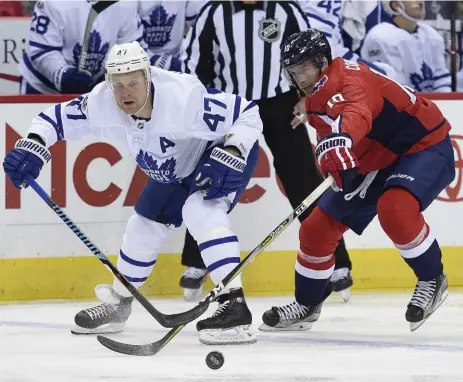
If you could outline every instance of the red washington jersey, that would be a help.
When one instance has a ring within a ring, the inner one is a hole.
[[[362,64],[345,60],[337,57],[322,75],[315,86],[311,97],[306,97],[306,110],[309,124],[316,129],[318,137],[322,138],[331,133],[347,133],[353,140],[353,151],[360,163],[359,172],[364,174],[374,170],[380,170],[392,164],[400,157],[421,151],[443,140],[452,128],[439,109],[432,101],[417,95],[410,89]]]

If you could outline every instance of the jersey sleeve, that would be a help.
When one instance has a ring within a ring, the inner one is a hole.
[[[381,29],[374,28],[366,35],[361,51],[361,57],[366,60],[372,62],[381,62],[390,65],[398,73],[404,73],[404,64],[402,55],[398,46],[393,43],[391,44],[388,40],[391,36],[381,33]],[[400,77],[401,82],[405,80],[404,78]]]
[[[336,93],[330,97],[326,103],[326,114],[334,121],[331,125],[332,133],[346,133],[353,139],[354,145],[367,135],[371,129],[372,125],[373,106],[362,83],[356,78],[346,77]]]
[[[342,0],[319,1],[307,0],[299,0],[298,3],[306,15],[310,23],[311,27],[321,31],[328,39],[333,38],[337,35],[340,21]]]
[[[213,2],[209,2],[201,11],[193,26],[189,31],[183,43],[181,60],[182,62],[182,70],[184,73],[195,74],[205,86],[212,86],[215,76],[213,50],[213,41],[215,34],[215,28],[213,18],[213,10],[216,6]]]
[[[309,29],[311,26],[308,19],[306,14],[302,8],[301,9],[300,3],[291,1],[287,3],[287,4],[291,11],[287,13],[290,15],[292,14],[295,20],[292,19],[292,17],[288,18],[288,21],[285,29],[294,29],[287,32],[288,33],[295,33]]]
[[[33,119],[27,133],[33,133],[38,135],[43,138],[46,147],[50,147],[60,140],[76,140],[94,133],[91,123],[89,109],[90,103],[95,101],[92,92],[80,96],[70,101],[57,104],[48,108],[42,112]]]
[[[442,92],[451,92],[451,75],[447,67],[445,60],[445,44],[443,38],[439,35],[433,41],[433,50],[432,50],[434,54],[433,58],[435,71],[433,79],[434,80],[433,87],[433,91]]]
[[[201,9],[206,3],[206,1],[200,0],[188,0],[187,2],[186,0],[185,17],[185,22],[188,26],[189,27],[193,26],[193,25],[195,21],[198,16]]]
[[[262,132],[263,128],[262,122],[260,118],[258,106],[252,101],[248,101],[237,95],[222,92],[216,89],[205,89],[202,85],[196,87],[190,96],[186,110],[185,120],[184,118],[186,128],[190,129],[189,136],[195,138],[218,142],[226,146],[235,146],[241,153],[246,159],[248,154]]]
[[[28,41],[24,58],[25,64],[31,72],[39,73],[39,76],[43,76],[52,84],[54,84],[54,75],[56,71],[62,67],[67,65],[64,57],[62,53],[64,42],[63,38],[64,32],[64,23],[60,11],[56,7],[56,2],[40,1],[35,5],[31,23]]]

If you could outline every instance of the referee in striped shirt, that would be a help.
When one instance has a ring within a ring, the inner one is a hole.
[[[283,43],[289,35],[311,28],[306,16],[296,1],[209,1],[203,6],[194,25],[190,30],[184,42],[183,71],[196,75],[206,87],[216,88],[226,92],[235,94],[257,103],[263,123],[263,136],[274,158],[274,168],[283,185],[288,198],[294,210],[323,180],[317,170],[307,130],[303,124],[294,129],[290,125],[294,117],[293,110],[299,99],[297,91],[288,84],[281,71],[280,62],[280,50]],[[180,281],[180,286],[185,287],[185,298],[191,299],[187,289],[199,287],[207,274],[194,239],[188,233],[182,255],[182,264],[189,267]],[[342,257],[344,263],[349,260],[343,241],[335,253],[336,257]],[[306,211],[299,219],[304,220],[310,211]]]

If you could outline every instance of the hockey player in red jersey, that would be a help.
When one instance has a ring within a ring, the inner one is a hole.
[[[300,245],[296,263],[295,284],[295,302],[284,306],[274,307],[264,313],[260,330],[307,330],[318,319],[324,299],[330,294],[329,281],[334,268],[333,251],[345,231],[349,229],[360,235],[377,214],[382,227],[418,280],[405,315],[412,331],[417,329],[443,302],[447,296],[447,279],[443,271],[441,250],[422,213],[455,177],[455,167],[453,151],[449,135],[450,125],[433,102],[417,95],[413,91],[364,65],[337,58],[332,60],[329,43],[319,31],[311,29],[290,36],[282,46],[281,63],[288,80],[306,95],[306,111],[309,124],[316,129],[319,140],[316,149],[317,158],[323,173],[332,175],[335,181],[332,188],[322,196],[313,212],[301,225],[299,233]]]

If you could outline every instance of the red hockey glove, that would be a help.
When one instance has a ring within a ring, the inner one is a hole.
[[[358,174],[358,169],[359,163],[355,155],[351,150],[353,143],[349,135],[342,133],[340,134],[330,134],[319,141],[316,147],[316,155],[321,169],[324,176],[331,174],[335,180],[336,185],[339,189],[347,192],[346,188],[354,179]]]

